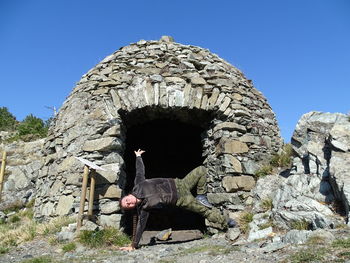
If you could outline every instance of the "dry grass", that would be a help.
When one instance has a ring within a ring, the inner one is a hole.
[[[30,218],[26,216],[21,216],[19,221],[13,223],[1,224],[0,227],[0,246],[15,246],[27,241],[33,240],[36,236],[44,236],[58,232],[63,227],[75,221],[71,218],[67,217],[58,218],[54,219],[47,223],[36,223]]]

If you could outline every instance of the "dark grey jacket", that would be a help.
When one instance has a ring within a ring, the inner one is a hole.
[[[149,214],[149,210],[152,209],[162,208],[166,205],[175,205],[178,198],[177,190],[175,184],[174,178],[161,178],[145,179],[145,170],[143,162],[141,157],[136,157],[136,175],[134,183],[134,187],[131,193],[133,195],[142,201],[137,205],[138,223],[137,221],[136,233],[133,238],[132,246],[137,248],[143,232],[145,228]]]

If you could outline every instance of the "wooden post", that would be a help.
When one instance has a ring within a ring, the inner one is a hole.
[[[0,175],[0,201],[1,199],[1,195],[3,187],[4,175],[5,174],[6,160],[7,154],[5,150],[3,153],[1,166]]]
[[[90,184],[89,201],[88,214],[88,218],[91,219],[93,214],[93,205],[94,201],[95,187],[95,176],[96,172],[95,170],[91,170],[90,177]]]
[[[89,167],[86,165],[85,164],[84,170],[82,186],[82,190],[81,195],[79,212],[78,216],[77,227],[77,231],[79,231],[81,226],[82,226],[83,217],[85,202],[86,197],[87,187],[89,172]]]

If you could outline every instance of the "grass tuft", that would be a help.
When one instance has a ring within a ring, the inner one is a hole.
[[[271,157],[268,164],[266,164],[256,171],[254,175],[256,179],[272,174],[274,170],[274,167],[286,168],[290,168],[292,164],[293,150],[291,144],[285,144],[283,147],[282,151],[280,154],[276,154]]]
[[[17,215],[13,215],[9,218],[9,222],[11,223],[15,223],[21,221],[21,218]]]
[[[22,201],[18,200],[16,200],[16,201],[3,208],[2,211],[6,214],[10,213],[11,212],[19,212],[20,210],[21,209],[25,207],[24,203]]]
[[[282,152],[281,154],[277,154],[272,157],[270,161],[270,163],[273,167],[290,168],[292,163],[293,150],[291,144],[285,144],[283,147]]]
[[[261,208],[266,212],[267,211],[272,210],[273,206],[273,200],[270,198],[262,200],[261,204]]]
[[[268,222],[264,224],[259,225],[259,228],[260,230],[265,229],[269,227],[274,227],[275,226],[273,222],[271,221]]]
[[[85,230],[81,231],[78,238],[79,238],[80,243],[89,247],[92,248],[107,246],[113,245],[118,246],[124,246],[128,244],[130,244],[131,241],[129,237],[125,234],[120,231],[120,230],[114,228],[110,228],[112,227],[101,230],[89,231]]]
[[[52,258],[48,256],[43,256],[35,258],[34,258],[22,261],[21,263],[52,263],[54,262]]]
[[[350,238],[346,238],[348,239],[338,239],[334,241],[333,240],[332,247],[343,248],[350,248]]]
[[[303,219],[304,220],[293,221],[291,224],[291,229],[302,230],[309,230],[310,226],[310,223],[307,221]]]
[[[310,249],[305,249],[301,250],[290,256],[290,262],[293,263],[300,263],[315,262],[319,262],[324,259],[324,257],[327,251],[326,249],[320,249],[308,248]]]
[[[326,241],[325,237],[316,235],[314,236],[313,236],[309,238],[308,237],[307,244],[312,245],[321,245],[326,243]]]
[[[245,233],[249,232],[250,229],[249,224],[249,223],[253,221],[253,218],[254,214],[250,212],[244,212],[240,217],[238,221],[239,221],[239,225],[242,232]]]
[[[0,254],[4,254],[8,253],[9,249],[8,247],[2,247],[1,245],[0,250]]]
[[[254,176],[257,178],[265,177],[266,176],[272,173],[273,169],[274,168],[270,165],[265,165],[263,166],[255,172]]]
[[[70,252],[75,250],[77,246],[76,245],[74,242],[70,242],[68,243],[64,245],[63,244],[62,250],[65,252]]]

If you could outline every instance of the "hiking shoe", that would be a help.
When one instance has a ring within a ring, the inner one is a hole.
[[[233,228],[237,226],[237,222],[234,220],[230,218],[229,218],[227,222],[227,224],[229,228]]]
[[[208,200],[206,196],[207,195],[197,195],[196,198],[197,201],[201,204],[209,208],[212,208],[213,206]]]

